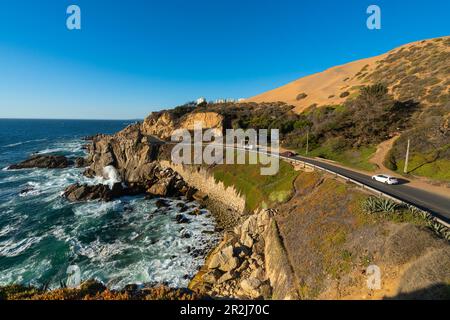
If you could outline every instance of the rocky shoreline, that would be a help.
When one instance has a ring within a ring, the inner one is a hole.
[[[208,260],[188,287],[196,294],[203,297],[244,297],[248,298],[269,297],[270,287],[264,279],[263,243],[257,246],[256,231],[252,229],[252,233],[248,234],[248,222],[243,224],[250,216],[244,214],[242,204],[244,200],[237,198],[238,207],[219,201],[208,193],[208,188],[200,190],[186,182],[180,174],[167,165],[167,150],[165,146],[154,142],[141,133],[140,125],[132,125],[114,135],[97,135],[85,140],[89,142],[85,148],[88,154],[85,158],[69,159],[64,156],[52,155],[34,155],[21,163],[9,166],[9,170],[37,168],[58,169],[73,166],[85,169],[83,174],[88,177],[102,177],[106,183],[93,185],[75,183],[66,188],[61,195],[71,202],[80,202],[98,200],[107,202],[126,195],[142,195],[148,198],[163,197],[183,199],[199,202],[200,206],[209,210],[217,223],[215,231],[224,240],[208,254]],[[189,219],[186,215],[180,214],[176,222],[182,224],[184,219]],[[199,181],[199,185],[206,185],[215,180]],[[222,193],[223,186],[218,186],[218,194]],[[165,207],[161,201],[156,204]]]

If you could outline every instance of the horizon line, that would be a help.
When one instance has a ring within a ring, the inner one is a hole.
[[[81,121],[142,121],[146,118],[137,118],[121,119],[117,119],[97,118],[33,118],[7,117],[0,117],[0,120],[45,120],[66,121],[70,120]]]

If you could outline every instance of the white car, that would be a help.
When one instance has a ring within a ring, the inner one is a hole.
[[[251,150],[255,149],[255,146],[253,145],[244,145],[244,149]]]
[[[380,174],[372,176],[372,179],[377,181],[383,183],[390,185],[394,185],[399,183],[398,179],[389,175],[385,174]]]

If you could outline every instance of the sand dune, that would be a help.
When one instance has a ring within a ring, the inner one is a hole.
[[[348,97],[340,97],[342,93],[347,92],[351,95],[357,91],[359,86],[369,83],[362,79],[357,79],[361,72],[370,73],[377,67],[377,62],[380,62],[390,54],[395,52],[403,48],[407,48],[416,45],[424,45],[424,40],[404,45],[382,55],[356,61],[343,65],[334,67],[322,72],[305,77],[278,88],[247,99],[247,101],[256,102],[270,102],[281,101],[296,106],[295,111],[299,113],[303,111],[311,105],[316,104],[320,106],[327,105],[339,104],[345,101]],[[307,94],[306,98],[301,99],[297,99],[297,96],[303,93]]]

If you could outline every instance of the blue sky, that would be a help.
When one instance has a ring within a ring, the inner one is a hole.
[[[344,0],[316,0],[312,1],[292,0],[130,0],[126,1],[98,0],[0,0],[0,118],[64,118],[119,119],[142,118],[152,111],[171,107],[204,95],[207,99],[248,97],[284,84],[303,76],[354,60],[380,54],[402,44],[417,40],[450,35],[450,1],[436,0]],[[378,4],[382,10],[382,30],[372,32],[366,28],[366,9],[371,4]],[[82,12],[82,31],[69,31],[66,27],[66,8],[71,4],[79,5]]]

